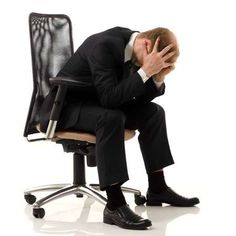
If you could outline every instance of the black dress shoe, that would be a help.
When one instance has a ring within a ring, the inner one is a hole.
[[[141,230],[146,229],[152,225],[151,221],[147,219],[143,219],[143,218],[136,214],[131,210],[127,204],[120,207],[113,211],[109,210],[107,206],[105,207],[103,215],[103,222],[107,224],[114,224],[122,228],[128,229]]]
[[[164,192],[160,193],[154,193],[149,189],[148,188],[147,195],[147,200],[146,205],[151,206],[162,206],[162,203],[166,203],[171,205],[174,206],[187,207],[191,207],[199,203],[200,202],[198,198],[187,198],[180,195],[175,192],[170,188],[168,187]]]

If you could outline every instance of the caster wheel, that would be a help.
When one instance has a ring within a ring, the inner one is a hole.
[[[77,193],[75,194],[77,198],[82,198],[83,196],[83,194],[79,193]]]
[[[136,205],[142,205],[146,203],[146,200],[145,196],[141,195],[135,195],[135,201]]]
[[[36,218],[43,218],[45,214],[45,210],[42,208],[34,208],[33,211],[33,216]]]
[[[37,198],[33,195],[31,194],[27,194],[25,195],[24,196],[24,197],[27,203],[31,205],[34,203],[35,203],[36,199]]]

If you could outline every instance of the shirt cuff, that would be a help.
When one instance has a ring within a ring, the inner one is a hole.
[[[154,84],[155,82],[155,84],[157,88],[161,87],[161,86],[164,82],[164,80],[159,82],[157,81],[153,78],[152,77]]]
[[[143,81],[144,84],[149,78],[146,74],[142,68],[141,68],[137,71],[141,77]]]

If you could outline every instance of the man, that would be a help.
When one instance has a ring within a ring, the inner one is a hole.
[[[74,90],[69,91],[66,100],[65,106],[58,124],[58,129],[70,129],[90,132],[96,134],[96,154],[100,188],[106,191],[108,200],[107,204],[104,210],[104,223],[115,224],[123,228],[134,229],[145,229],[151,226],[151,221],[135,214],[129,207],[121,190],[121,185],[128,180],[124,142],[124,128],[139,130],[138,138],[148,178],[147,205],[154,206],[161,206],[163,202],[171,205],[188,207],[199,203],[198,198],[186,198],[179,195],[166,185],[163,168],[174,163],[171,153],[167,137],[164,111],[161,106],[151,101],[156,97],[164,94],[165,87],[164,80],[165,76],[173,70],[175,62],[179,54],[176,38],[172,32],[164,28],[158,28],[141,33],[120,27],[116,27],[94,35],[86,39],[58,74],[58,76],[72,76],[79,79],[85,76],[95,89],[87,94],[82,94]],[[42,108],[41,128],[47,127],[48,117],[46,122],[44,108]],[[43,107],[48,106],[46,98]]]

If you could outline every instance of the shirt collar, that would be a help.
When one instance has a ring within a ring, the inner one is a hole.
[[[124,62],[126,62],[130,60],[131,60],[132,55],[133,51],[133,48],[134,42],[136,38],[139,33],[138,32],[134,32],[131,36],[128,43],[125,48],[125,53]]]

